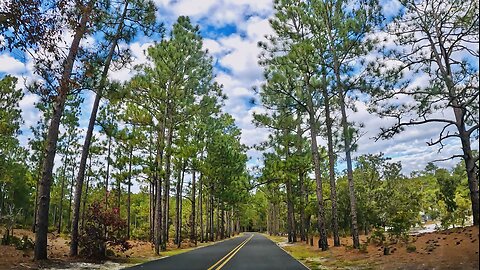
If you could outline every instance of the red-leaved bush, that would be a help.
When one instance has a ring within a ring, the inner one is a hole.
[[[84,227],[82,230],[79,240],[80,253],[84,256],[92,258],[105,258],[106,254],[107,246],[119,246],[122,251],[129,249],[130,247],[127,241],[127,232],[126,234],[127,225],[126,220],[122,219],[117,208],[107,209],[99,202],[93,202],[89,207],[86,214]]]

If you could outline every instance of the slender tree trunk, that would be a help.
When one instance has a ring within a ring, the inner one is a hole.
[[[319,237],[319,247],[324,251],[328,249],[328,244],[326,231],[325,224],[324,203],[323,196],[323,191],[321,175],[320,166],[320,160],[317,142],[317,138],[316,121],[314,112],[313,103],[310,98],[307,105],[309,110],[309,119],[311,139],[311,147],[314,166],[316,186],[316,192],[318,204],[318,215]]]
[[[154,224],[155,246],[155,254],[159,255],[160,247],[162,243],[162,228],[163,230],[162,221],[162,178],[160,174],[163,163],[163,149],[165,133],[165,127],[164,122],[162,122],[157,140],[157,151],[155,161],[155,171],[154,175],[155,193],[154,216]]]
[[[464,112],[459,108],[457,106],[454,110],[455,115],[457,124],[457,128],[459,132],[459,136],[462,144],[463,158],[465,165],[466,169],[471,201],[472,207],[473,218],[473,222],[475,226],[479,226],[480,203],[479,200],[479,191],[478,170],[475,164],[475,159],[471,149],[470,134],[468,134],[465,128],[464,117]]]
[[[84,227],[85,217],[86,204],[88,199],[89,186],[90,182],[90,172],[87,176],[87,178],[85,188],[85,192],[83,201],[81,223],[81,229],[85,228]],[[89,165],[87,170],[85,171],[88,172],[90,171],[92,167],[91,166],[92,160],[90,155],[89,160]],[[75,219],[75,214],[74,217]],[[73,234],[73,231],[72,232]]]
[[[306,241],[306,237],[305,228],[306,228],[305,223],[305,210],[306,206],[305,201],[305,195],[306,193],[304,179],[304,173],[300,171],[299,175],[300,191],[301,191],[300,198],[300,235],[301,241]]]
[[[82,191],[87,159],[89,155],[89,151],[97,114],[102,93],[106,83],[110,64],[123,28],[124,21],[127,13],[129,0],[126,0],[122,16],[115,36],[106,59],[100,82],[98,87],[89,121],[81,156],[76,184],[73,214],[71,239],[70,248],[70,256],[74,256],[78,255],[78,226],[80,206],[80,202],[82,195]]]
[[[351,218],[351,229],[353,244],[354,248],[359,248],[360,246],[358,230],[357,217],[356,200],[354,184],[352,163],[351,156],[351,147],[352,139],[350,134],[349,129],[346,111],[345,96],[347,90],[341,80],[340,73],[340,64],[335,52],[333,50],[333,68],[335,76],[337,90],[339,95],[339,102],[341,113],[341,123],[343,136],[344,148],[346,158],[347,168],[347,174],[349,189],[350,204]]]
[[[181,183],[180,186],[180,196],[179,215],[179,231],[178,244],[178,248],[182,247],[181,246],[182,238],[182,217],[183,205],[182,194],[184,179],[186,166],[185,162],[182,169]]]
[[[107,160],[106,174],[105,183],[105,207],[108,208],[108,189],[110,172],[110,168],[111,150],[111,141],[112,139],[110,134],[108,137],[108,141]]]
[[[300,189],[300,221],[299,225],[300,235],[301,241],[305,241],[306,236],[305,235],[305,223],[304,225],[305,217],[305,203],[304,196],[305,192],[304,175],[303,168],[300,168],[298,174]],[[296,133],[297,137],[296,144],[296,150],[298,158],[302,155],[303,149],[302,145],[303,141],[302,132],[301,126],[302,122],[300,111],[297,114],[297,129]]]
[[[333,146],[333,134],[332,129],[333,123],[330,112],[330,102],[328,94],[326,84],[323,87],[323,96],[324,100],[326,124],[327,134],[327,147],[329,163],[330,194],[330,197],[332,205],[332,226],[334,241],[334,246],[340,246],[339,230],[338,226],[338,222],[337,199],[336,192],[335,169],[334,170],[335,162],[335,158]],[[324,77],[324,81],[326,81],[325,76]]]
[[[215,240],[216,242],[219,238],[220,240],[220,228],[221,230],[220,221],[220,201],[218,200],[216,204],[217,209],[216,210],[216,218],[215,235]]]
[[[128,174],[128,178],[127,197],[127,239],[130,239],[131,225],[131,196],[132,176],[132,166],[133,150],[133,146],[130,146],[129,157]]]
[[[32,232],[35,233],[36,231],[37,210],[38,206],[38,202],[39,186],[41,175],[40,175],[42,167],[43,161],[43,159],[41,159],[39,163],[39,167],[38,169],[39,173],[38,173],[36,181],[35,195],[34,212],[33,210],[34,214],[32,225]],[[2,214],[2,210],[0,207],[0,215]],[[2,199],[2,203],[3,205],[3,201]],[[3,193],[2,196],[3,198]]]
[[[35,243],[34,256],[35,260],[42,260],[47,259],[47,241],[50,194],[52,179],[52,172],[53,170],[59,131],[59,127],[65,104],[70,87],[70,79],[74,63],[80,46],[80,42],[86,31],[87,24],[89,20],[95,0],[90,0],[83,10],[80,21],[77,27],[66,59],[63,65],[63,71],[58,91],[58,95],[54,98],[53,112],[47,135],[45,158],[42,173],[42,177],[39,189],[39,203],[37,213],[37,230],[35,236]]]
[[[195,202],[196,194],[196,172],[197,171],[193,170],[192,177],[192,195],[191,202],[192,200],[191,219],[191,226],[190,239],[195,245],[197,244],[196,233],[196,200]]]
[[[180,218],[181,214],[180,209],[181,193],[181,180],[183,167],[180,169],[179,167],[178,172],[177,181],[176,185],[175,204],[175,234],[174,243],[178,245],[180,241],[180,230],[179,232],[180,224]],[[179,163],[183,165],[183,163],[181,159]]]
[[[69,205],[67,218],[68,224],[67,228],[70,229],[71,227],[71,220],[72,204],[73,190],[75,174],[74,175],[75,170],[75,166],[72,166],[72,171],[70,188]],[[73,158],[72,160],[73,164],[75,161]]]
[[[209,197],[210,195],[210,211],[209,215],[210,221],[210,233],[209,235],[210,239],[208,240],[213,241],[214,241],[214,208],[213,191],[213,184],[211,187],[211,191]]]
[[[305,228],[306,239],[305,240],[308,245],[308,240],[310,233],[310,221],[311,215],[309,214],[304,216],[306,217],[305,218],[303,222],[304,222],[305,226],[304,228]],[[304,199],[306,203],[305,207],[307,207],[309,198],[309,192],[308,185],[304,185],[305,193],[305,199]]]
[[[225,206],[223,202],[220,204],[219,205],[219,209],[218,209],[220,213],[220,239],[225,239],[225,210],[224,208]]]
[[[161,209],[162,199],[161,193],[162,189],[162,184],[161,177],[158,177],[155,182],[156,187],[155,190],[156,195],[155,198],[154,220],[155,228],[154,226],[155,244],[155,255],[159,255],[160,250],[162,242],[162,213]]]
[[[205,239],[207,241],[209,241],[210,237],[209,233],[210,231],[210,215],[209,217],[210,211],[210,197],[207,197],[210,195],[206,195],[206,211],[205,215],[206,219]]]
[[[65,187],[66,169],[68,163],[67,160],[68,160],[66,156],[64,160],[64,165],[62,171],[62,180],[61,184],[60,201],[59,213],[60,212],[57,228],[57,234],[60,234],[61,232],[62,223],[63,211],[63,199],[65,195],[64,193]]]
[[[117,179],[117,206],[119,215],[120,217],[121,203],[121,181],[119,176]],[[122,175],[123,171],[121,169],[120,171],[120,175]]]
[[[150,215],[149,213],[150,232],[150,241],[153,243],[155,243],[154,234],[155,220],[154,216],[155,212],[154,205],[155,199],[154,184],[153,179],[150,180],[153,181],[149,183],[150,189],[150,191],[149,210]]]
[[[288,242],[291,243],[296,242],[295,225],[294,212],[294,208],[292,194],[292,184],[290,179],[288,175],[287,178],[286,186],[287,198],[287,222],[288,238]]]
[[[347,176],[348,180],[350,201],[351,219],[353,246],[358,249],[360,246],[358,230],[357,217],[356,200],[354,184],[352,163],[351,156],[351,139],[349,133],[345,104],[345,98],[343,94],[343,90],[340,90],[340,104],[342,115],[342,123],[344,142],[344,146],[346,158],[347,168]],[[337,79],[340,80],[339,76]]]
[[[199,181],[199,185],[198,183],[199,189],[199,216],[200,228],[200,232],[201,242],[203,243],[205,239],[204,236],[203,211],[203,197],[202,178],[202,174],[200,174]]]
[[[173,121],[171,118],[172,115],[170,115],[170,123],[168,128],[166,149],[165,164],[164,192],[163,199],[163,237],[162,250],[166,250],[166,246],[168,242],[169,224],[169,202],[170,194],[169,196],[170,186],[171,162],[172,148],[171,150],[172,145],[173,133]]]

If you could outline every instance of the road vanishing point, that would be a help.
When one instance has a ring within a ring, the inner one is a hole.
[[[180,270],[218,270],[222,269],[227,270],[304,270],[309,269],[296,260],[270,240],[261,234],[253,233],[244,233],[242,236],[220,242],[216,244],[199,248],[188,252],[168,257],[127,268],[124,270],[161,270],[165,269]]]

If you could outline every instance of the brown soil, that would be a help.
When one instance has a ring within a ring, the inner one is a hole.
[[[81,261],[87,261],[83,258],[72,258],[68,256],[69,252],[69,239],[49,232],[48,237],[48,253],[49,261],[47,262],[38,263],[33,261],[33,250],[21,251],[23,250],[16,250],[14,246],[8,246],[0,245],[0,270],[25,269],[36,269],[48,266],[57,265],[63,265],[70,262]],[[108,259],[120,262],[130,263],[132,262],[136,263],[148,260],[159,257],[154,255],[153,244],[143,241],[134,240],[129,241],[131,248],[124,253],[116,252],[116,256]],[[18,229],[14,229],[14,235],[21,238],[25,235],[29,237],[33,242],[34,235],[30,230]],[[180,250],[173,243],[169,243],[166,254],[173,253]],[[182,244],[181,249],[191,248],[195,246],[194,244],[189,242],[187,238]],[[0,227],[0,235],[3,235],[3,231]]]
[[[475,226],[458,228],[442,231],[411,236],[408,244],[402,242],[388,245],[392,254],[388,255],[384,255],[383,247],[372,244],[367,246],[366,252],[352,249],[352,241],[350,237],[341,239],[342,247],[333,247],[333,239],[329,239],[330,250],[323,252],[319,252],[332,260],[339,260],[344,262],[345,265],[369,266],[366,268],[381,269],[479,269],[479,228]],[[406,246],[415,246],[416,250],[408,252]],[[363,235],[360,238],[362,244],[366,243],[367,237]],[[319,249],[315,247],[308,246],[309,249],[318,251]],[[314,239],[314,246],[317,246],[318,238]],[[301,243],[304,247],[308,247],[305,243]],[[358,262],[351,264],[349,262]]]

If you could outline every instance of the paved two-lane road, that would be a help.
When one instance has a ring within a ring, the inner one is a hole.
[[[227,270],[268,270],[272,269],[279,270],[306,270],[307,268],[281,249],[274,243],[262,235],[254,233],[245,233],[243,236],[224,241],[213,245],[193,250],[189,252],[149,262],[143,264],[128,268],[128,270],[162,270],[166,269],[179,270],[218,270],[222,269]]]

